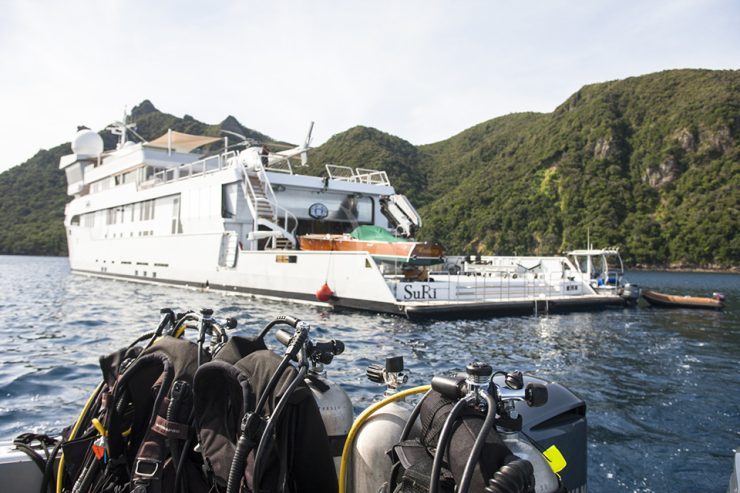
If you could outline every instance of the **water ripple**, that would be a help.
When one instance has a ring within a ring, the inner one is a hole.
[[[436,373],[462,369],[471,359],[491,362],[495,369],[525,371],[566,385],[587,401],[589,425],[589,487],[590,491],[671,492],[677,484],[681,491],[724,491],[731,468],[731,450],[740,445],[740,383],[736,367],[740,352],[740,275],[635,273],[629,277],[635,283],[675,292],[702,295],[723,290],[730,303],[725,313],[641,308],[559,316],[515,317],[468,321],[433,321],[418,323],[387,315],[325,310],[305,305],[260,300],[206,291],[134,284],[70,275],[66,258],[0,257],[4,291],[0,306],[2,350],[0,354],[0,440],[10,439],[22,431],[59,432],[75,418],[83,402],[100,377],[98,357],[128,343],[157,324],[159,308],[167,306],[178,310],[214,307],[221,317],[233,316],[239,320],[239,333],[253,334],[276,315],[287,313],[315,324],[313,336],[343,339],[347,349],[329,368],[330,378],[341,383],[351,396],[357,413],[377,399],[380,389],[364,377],[365,367],[390,355],[404,354],[412,385],[426,383]]]

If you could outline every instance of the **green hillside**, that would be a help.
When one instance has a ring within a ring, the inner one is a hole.
[[[585,245],[588,230],[595,245],[620,245],[630,264],[719,267],[737,266],[740,253],[738,210],[740,195],[740,71],[676,70],[583,87],[552,113],[540,115],[510,115],[478,125],[446,141],[421,147],[421,165],[433,194],[425,196],[426,238],[445,238],[448,248],[493,253],[551,253]]]
[[[49,150],[41,150],[29,160],[0,174],[0,227],[0,254],[59,255],[67,255],[66,239],[63,224],[64,214],[64,205],[70,200],[66,193],[66,180],[63,172],[58,169],[60,156],[71,153],[70,143],[66,143]],[[181,118],[158,111],[150,101],[146,100],[131,110],[131,117],[137,125],[136,132],[149,141],[163,134],[169,129],[188,133],[223,137],[221,130],[228,130],[260,141],[273,142],[270,137],[242,126],[232,115],[219,124],[213,125],[204,124],[187,115]],[[118,138],[108,132],[100,132],[104,140],[106,149],[114,148]],[[233,137],[232,142],[239,140]]]
[[[740,71],[675,70],[583,87],[550,114],[526,113],[506,115],[475,126],[445,141],[417,147],[404,140],[371,128],[358,126],[336,135],[311,153],[308,173],[324,174],[323,163],[387,170],[396,189],[412,198],[424,218],[423,239],[441,241],[451,253],[516,254],[554,254],[570,248],[585,246],[588,231],[595,246],[620,245],[628,264],[726,268],[740,266],[740,241],[738,215],[740,196]],[[57,169],[59,156],[70,151],[67,144],[39,153],[25,163],[0,174],[0,253],[64,254],[63,205],[66,201],[64,177]],[[147,100],[132,111],[139,134],[150,140],[168,129],[217,136],[222,128],[270,143],[271,138],[245,128],[231,116],[218,125],[207,125],[187,116],[180,118],[160,112]],[[106,137],[106,146],[113,146],[113,137]]]
[[[441,241],[450,252],[493,254],[551,254],[585,246],[589,232],[594,246],[619,245],[629,265],[723,268],[738,267],[740,256],[739,213],[740,193],[740,71],[677,70],[586,86],[549,114],[526,113],[506,115],[472,127],[447,140],[415,148],[407,142],[374,129],[356,127],[333,137],[316,152],[320,162],[333,162],[387,170],[398,189],[409,195],[418,207],[425,221],[421,239]]]

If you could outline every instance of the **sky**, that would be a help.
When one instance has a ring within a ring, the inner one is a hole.
[[[595,0],[479,1],[391,0],[285,1],[215,0],[211,2],[114,0],[96,1],[0,0],[0,148],[4,150],[0,171],[23,162],[40,150],[71,140],[79,124],[100,130],[146,98],[160,110],[179,116],[187,114],[207,123],[216,123],[233,114],[243,125],[284,141],[302,142],[310,121],[315,121],[313,146],[355,125],[371,126],[418,144],[440,141],[488,119],[518,111],[550,112],[583,85],[674,68],[740,69],[740,0]]]

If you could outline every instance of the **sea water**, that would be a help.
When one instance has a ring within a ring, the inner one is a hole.
[[[365,367],[390,355],[403,355],[410,374],[410,386],[428,383],[433,375],[463,367],[473,360],[489,361],[496,370],[520,370],[565,385],[585,400],[588,407],[588,474],[590,491],[725,492],[732,467],[732,450],[740,445],[740,275],[693,273],[628,273],[630,282],[665,292],[710,296],[712,291],[724,291],[728,301],[724,312],[677,309],[657,309],[644,306],[587,313],[511,317],[476,320],[413,322],[394,316],[354,312],[333,312],[301,304],[261,300],[206,291],[114,281],[70,274],[67,258],[0,256],[0,442],[25,431],[58,433],[75,419],[90,392],[100,379],[98,357],[123,346],[156,326],[162,306],[180,311],[211,307],[219,318],[236,317],[239,322],[237,333],[253,334],[276,315],[287,314],[312,322],[314,338],[338,338],[345,342],[347,350],[328,367],[329,377],[343,384],[359,413],[383,391],[365,378]]]

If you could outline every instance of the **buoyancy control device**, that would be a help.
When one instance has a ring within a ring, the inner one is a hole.
[[[563,387],[514,372],[493,372],[489,365],[472,363],[463,374],[435,377],[429,390],[413,409],[403,401],[397,406],[385,406],[380,417],[383,427],[371,426],[370,419],[361,425],[348,454],[349,468],[346,491],[402,493],[407,492],[537,492],[584,491],[586,484],[586,430],[585,403]],[[391,471],[384,477],[367,473],[372,470]],[[375,440],[380,440],[376,448],[372,445]]]
[[[210,353],[203,348],[210,315],[206,310],[199,315],[189,312],[178,317],[170,310],[162,309],[163,318],[154,333],[146,335],[127,348],[100,359],[104,380],[91,398],[63,444],[57,481],[57,491],[86,492],[132,492],[136,493],[181,491],[180,484],[187,484],[191,491],[207,491],[207,485],[199,479],[198,457],[190,451],[189,445],[196,441],[192,424],[192,378],[200,362],[210,359]],[[180,337],[189,323],[195,321],[200,324],[200,335],[197,343]],[[147,339],[148,343],[142,348],[135,345]],[[176,327],[181,327],[180,333],[175,335]]]
[[[337,491],[337,476],[333,457],[338,462],[353,415],[352,406],[345,392],[325,378],[324,366],[345,349],[341,341],[314,341],[309,337],[310,325],[291,317],[279,317],[265,326],[257,337],[228,337],[225,329],[237,326],[234,319],[218,322],[209,309],[177,315],[165,308],[158,329],[137,339],[132,345],[100,359],[104,379],[91,396],[73,427],[64,435],[57,479],[49,473],[43,484],[55,483],[57,492],[155,493],[181,491],[195,493],[215,491],[308,493]],[[293,331],[276,330],[277,339],[287,347],[281,355],[267,349],[263,339],[274,326],[283,324],[291,327]],[[196,342],[182,338],[187,328],[198,329]],[[41,469],[54,465],[56,453],[52,453]]]
[[[241,349],[235,347],[234,338],[215,356],[213,361],[202,366],[195,375],[195,414],[207,475],[215,490],[233,493],[240,491],[331,492],[337,490],[336,473],[332,459],[331,444],[311,384],[327,392],[330,388],[325,382],[311,383],[308,367],[329,362],[344,349],[340,341],[314,343],[308,336],[310,326],[291,317],[280,317],[267,326],[256,339],[242,339]],[[282,357],[265,348],[263,338],[271,328],[280,323],[295,328],[293,335],[281,330],[277,332],[278,340],[285,343],[286,349]],[[297,369],[290,364],[292,359],[298,363]]]

